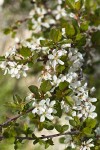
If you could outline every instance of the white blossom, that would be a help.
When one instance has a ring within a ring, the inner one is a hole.
[[[90,92],[91,94],[95,92],[96,90],[95,86],[94,88],[93,86],[90,90]]]
[[[10,49],[10,50],[5,53],[5,58],[9,58],[7,57],[12,56],[16,54],[16,46],[14,46],[14,47]]]
[[[3,61],[0,65],[0,67],[3,71],[4,69],[4,75],[8,73],[9,75],[10,73],[11,77],[16,77],[18,80],[22,74],[25,78],[27,76],[26,71],[29,70],[28,64],[23,65],[17,64],[17,63],[13,61],[10,61],[6,62],[8,61]]]
[[[55,112],[54,108],[53,108],[56,102],[54,101],[50,101],[50,100],[48,97],[45,101],[44,99],[39,102],[35,100],[34,101],[32,105],[33,105],[34,109],[32,111],[33,114],[38,114],[40,117],[40,122],[44,122],[46,117],[48,119],[50,120],[53,120],[54,118],[52,114],[53,113]]]
[[[100,136],[100,127],[97,127],[95,130],[96,136]]]
[[[26,101],[34,100],[33,95],[33,93],[31,93],[26,97]]]
[[[39,79],[40,80],[44,79],[45,80],[52,80],[51,70],[50,66],[47,65],[47,67],[46,65],[44,69],[41,73],[41,75]]]
[[[55,70],[57,64],[64,65],[64,63],[61,59],[60,61],[60,57],[66,54],[68,52],[64,50],[58,50],[58,52],[55,48],[52,52],[52,54],[49,54],[48,57],[50,61],[50,63],[54,69]]]
[[[58,5],[56,10],[53,11],[53,14],[56,15],[56,19],[58,20],[62,17],[66,17],[66,13],[65,9],[60,6],[62,5]]]
[[[87,141],[82,142],[82,144],[80,150],[91,150],[91,147],[94,147],[94,144],[90,142],[94,141],[92,140],[94,139],[90,139]]]

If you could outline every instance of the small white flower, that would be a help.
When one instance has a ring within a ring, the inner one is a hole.
[[[62,4],[62,0],[58,0],[58,4]]]
[[[3,61],[0,65],[0,67],[3,71],[4,69],[4,75],[8,73],[9,75],[10,73],[11,77],[16,77],[18,80],[20,78],[21,74],[25,77],[27,76],[26,72],[29,68],[28,69],[28,64],[24,65],[17,64],[17,63],[13,61],[10,61],[6,62],[8,61]]]
[[[97,127],[95,130],[97,136],[100,136],[100,127]]]
[[[26,101],[33,100],[34,100],[33,95],[33,93],[31,93],[26,97]]]
[[[53,14],[56,15],[56,19],[58,20],[62,17],[66,17],[66,13],[65,9],[60,6],[62,5],[58,5],[56,10],[53,11]]]
[[[58,50],[58,52],[55,48],[52,52],[52,54],[49,54],[48,57],[50,61],[50,63],[54,69],[55,70],[57,64],[64,65],[64,62],[61,60],[59,58],[67,53],[65,50]]]
[[[16,47],[14,45],[14,47],[10,49],[10,50],[5,53],[5,58],[9,58],[8,57],[16,54]]]
[[[94,112],[96,108],[96,106],[92,105],[91,105],[89,110],[88,111],[88,117],[89,117],[93,119],[97,117],[97,113]]]
[[[94,147],[94,144],[90,142],[94,141],[92,140],[94,139],[90,139],[87,141],[82,142],[82,144],[80,150],[91,150],[91,147]]]
[[[45,80],[51,80],[52,79],[52,75],[49,73],[51,73],[51,69],[50,66],[45,66],[44,70],[41,72],[40,80],[44,79]]]
[[[94,88],[93,86],[90,90],[90,92],[91,94],[95,92],[96,90],[95,86]]]

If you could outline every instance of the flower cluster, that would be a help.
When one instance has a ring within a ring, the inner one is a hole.
[[[14,62],[16,61],[11,58],[14,58],[16,54],[16,49],[14,45],[13,49],[8,52],[6,52],[5,56],[5,60],[1,62],[0,67],[3,71],[4,69],[4,75],[8,73],[9,75],[10,73],[11,77],[17,77],[15,78],[19,79],[21,75],[25,77],[27,76],[27,73],[26,73],[29,69],[28,64],[21,64],[17,62]]]
[[[69,83],[69,87],[73,92],[71,95],[72,99],[74,100],[74,104],[73,107],[71,108],[69,108],[68,104],[65,103],[62,96],[61,108],[64,109],[62,110],[68,113],[71,109],[72,109],[72,116],[69,116],[69,119],[73,120],[73,117],[77,116],[79,119],[84,120],[87,118],[91,118],[93,119],[98,115],[94,112],[96,107],[91,103],[98,101],[96,100],[98,99],[89,97],[89,92],[87,87],[87,83],[85,83],[85,77],[83,73],[82,72],[82,66],[84,61],[83,56],[79,51],[78,53],[78,49],[69,48],[69,51],[63,50],[63,49],[59,51],[54,49],[52,52],[52,53],[48,54],[48,58],[49,60],[47,62],[48,66],[46,66],[44,71],[42,73],[42,79],[46,80],[50,80],[51,83],[53,87],[51,91],[50,92],[52,93],[54,91],[55,87],[58,87],[60,83],[66,81]],[[61,56],[66,56],[66,60],[68,58],[69,61],[71,65],[70,66],[67,74],[60,74],[58,77],[56,70],[58,65],[64,65],[64,63],[61,59],[60,61]],[[89,142],[93,142],[92,141],[90,138],[90,140],[86,142],[84,141],[81,147],[81,150],[83,147],[83,149],[95,146]],[[77,147],[76,146],[73,142],[71,135],[70,138],[68,138],[64,141],[67,141],[66,147],[70,146],[73,148]],[[68,115],[66,118],[68,119]],[[92,89],[91,92],[93,91]],[[67,140],[69,139],[69,141]]]
[[[33,114],[38,114],[40,117],[40,122],[44,122],[46,117],[47,119],[51,120],[55,119],[54,118],[52,114],[55,112],[54,106],[56,102],[57,101],[50,101],[50,100],[48,97],[45,101],[45,99],[42,99],[39,103],[35,98],[33,104],[32,105],[34,108],[32,111]]]
[[[3,61],[0,65],[0,67],[3,71],[4,69],[4,75],[8,73],[9,75],[10,73],[11,77],[16,77],[18,80],[20,78],[21,74],[25,77],[27,76],[26,71],[29,69],[27,64],[25,65],[21,64],[23,65],[18,64],[15,62],[8,61],[7,63],[7,61]]]
[[[51,26],[49,25],[55,24],[55,20],[54,19],[50,17],[50,16],[49,14],[46,18],[45,15],[46,17],[47,13],[48,15],[50,10],[47,11],[44,7],[45,6],[41,6],[41,8],[37,7],[37,5],[34,5],[34,9],[30,12],[30,17],[33,25],[32,28],[35,34],[36,33],[37,33],[41,31],[44,26],[44,28],[48,28]]]

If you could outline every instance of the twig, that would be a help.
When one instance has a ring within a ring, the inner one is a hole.
[[[11,122],[14,122],[15,121],[22,116],[32,111],[34,108],[32,108],[28,110],[24,113],[22,113],[14,117],[9,119],[5,122],[2,124],[0,124],[0,127],[3,127],[7,125]]]
[[[50,139],[51,137],[51,139],[55,137],[63,136],[68,134],[73,135],[79,134],[79,131],[70,131],[72,132],[60,133],[56,134],[48,135],[47,136],[43,135],[39,137],[36,138],[38,139]],[[25,136],[27,137],[22,137],[16,136],[15,138],[19,140],[34,140],[34,138],[33,137],[29,137]],[[0,140],[6,139],[6,137],[2,136],[0,136]]]

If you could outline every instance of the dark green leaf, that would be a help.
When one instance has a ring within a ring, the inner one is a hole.
[[[31,92],[34,93],[35,96],[38,97],[39,97],[39,94],[38,87],[34,85],[32,85],[28,87]]]
[[[19,104],[23,101],[20,97],[19,95],[15,94],[13,97],[14,102],[15,104]]]
[[[44,123],[44,128],[48,130],[53,130],[54,126],[52,122],[46,121]]]
[[[51,81],[43,81],[40,87],[41,91],[45,92],[44,93],[51,90],[52,86],[50,82]]]
[[[55,115],[56,115],[60,118],[62,116],[62,112],[61,105],[60,103],[56,103],[55,106],[55,108],[57,112]]]
[[[62,132],[64,132],[68,130],[69,126],[67,125],[63,125],[62,128]]]
[[[69,83],[65,81],[66,82],[61,82],[59,85],[59,89],[62,91],[68,88]]]
[[[62,37],[62,32],[58,29],[51,29],[50,34],[50,39],[51,39],[55,42],[61,41],[60,40]]]
[[[5,57],[4,56],[0,56],[0,61],[4,61],[5,59]]]
[[[76,120],[69,120],[70,125],[75,126],[77,125],[75,121]]]
[[[60,125],[55,125],[55,129],[59,132],[62,132],[62,126]]]

